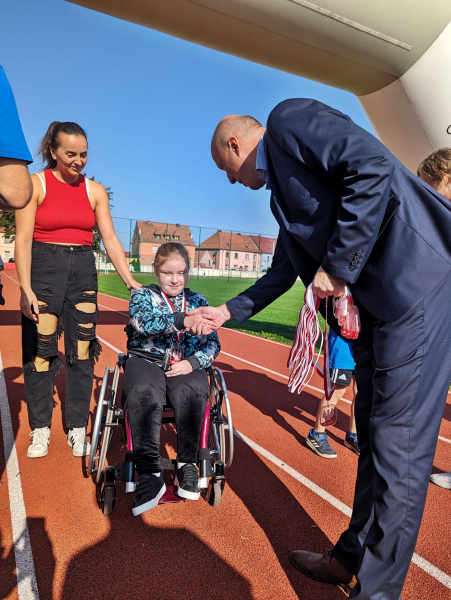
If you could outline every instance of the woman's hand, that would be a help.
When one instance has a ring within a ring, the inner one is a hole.
[[[142,284],[137,281],[133,279],[130,279],[132,280],[128,282],[127,281],[126,286],[128,290],[134,289],[136,290],[143,286],[143,284]]]
[[[165,372],[166,377],[173,377],[181,375],[186,375],[192,372],[193,368],[190,362],[186,360],[181,361],[173,364],[172,363],[170,371]]]
[[[33,321],[38,321],[39,309],[38,301],[36,296],[32,290],[21,290],[20,305],[21,310],[25,317]],[[34,315],[32,311],[32,307],[34,311]]]

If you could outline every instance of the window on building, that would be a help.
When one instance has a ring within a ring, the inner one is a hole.
[[[256,270],[256,266],[253,266],[253,272],[257,271]]]
[[[9,260],[11,257],[11,252],[9,251],[5,251],[4,254],[4,258]]]
[[[211,262],[209,259],[208,264],[209,268],[211,266]]]
[[[158,247],[157,246],[153,246],[153,253],[156,253],[158,249]]]
[[[249,254],[245,254],[245,260],[249,260]]]
[[[270,256],[267,256],[266,261],[266,262],[270,262]]]
[[[226,258],[229,258],[229,252],[226,252]]]
[[[178,235],[174,235],[173,238],[175,240],[179,240],[179,236]]]
[[[164,235],[164,237],[166,240],[170,240],[170,235],[166,235],[168,234]]]
[[[11,239],[10,236],[5,236],[5,243],[11,243]]]
[[[161,235],[159,234],[154,234],[155,238],[157,239],[161,239]]]
[[[246,265],[244,269],[247,273],[248,270],[248,266]]]
[[[234,270],[237,270],[237,265],[234,265]]]
[[[225,269],[228,270],[229,269],[229,265],[226,265]]]
[[[235,253],[234,256],[235,259],[238,259],[238,253]]]
[[[253,260],[256,261],[257,260],[257,256],[255,255],[253,255]]]

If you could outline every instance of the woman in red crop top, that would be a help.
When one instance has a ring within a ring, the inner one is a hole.
[[[44,171],[32,176],[34,190],[31,202],[24,210],[16,212],[16,265],[21,288],[22,338],[25,391],[32,438],[27,454],[31,459],[47,455],[53,404],[53,378],[59,371],[61,363],[58,353],[58,338],[64,330],[67,373],[66,378],[65,419],[68,430],[68,443],[75,457],[89,454],[90,446],[85,434],[92,392],[94,363],[101,350],[96,334],[97,306],[97,273],[92,246],[94,225],[98,225],[107,253],[120,276],[129,289],[142,287],[131,276],[122,247],[114,230],[106,192],[101,184],[87,179],[81,174],[87,162],[88,147],[86,133],[79,125],[69,122],[53,122],[40,144],[40,151],[45,167]]]

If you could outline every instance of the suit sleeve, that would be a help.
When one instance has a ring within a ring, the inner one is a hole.
[[[265,308],[275,300],[289,290],[294,284],[297,278],[297,274],[282,243],[281,236],[279,235],[271,267],[264,276],[259,279],[255,284],[234,298],[228,301],[226,305],[241,325],[248,319]]]
[[[286,154],[302,163],[340,191],[340,202],[337,213],[337,222],[327,246],[327,251],[322,263],[325,271],[350,283],[355,283],[374,246],[389,200],[393,166],[380,142],[341,113],[317,101],[306,99],[286,101],[277,106],[268,118],[268,142],[271,151],[271,144],[277,144]]]

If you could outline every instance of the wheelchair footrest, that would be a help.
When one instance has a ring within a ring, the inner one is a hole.
[[[175,494],[173,490],[173,486],[167,486],[165,494],[160,498],[159,503],[159,504],[184,502],[184,499],[179,497]]]

